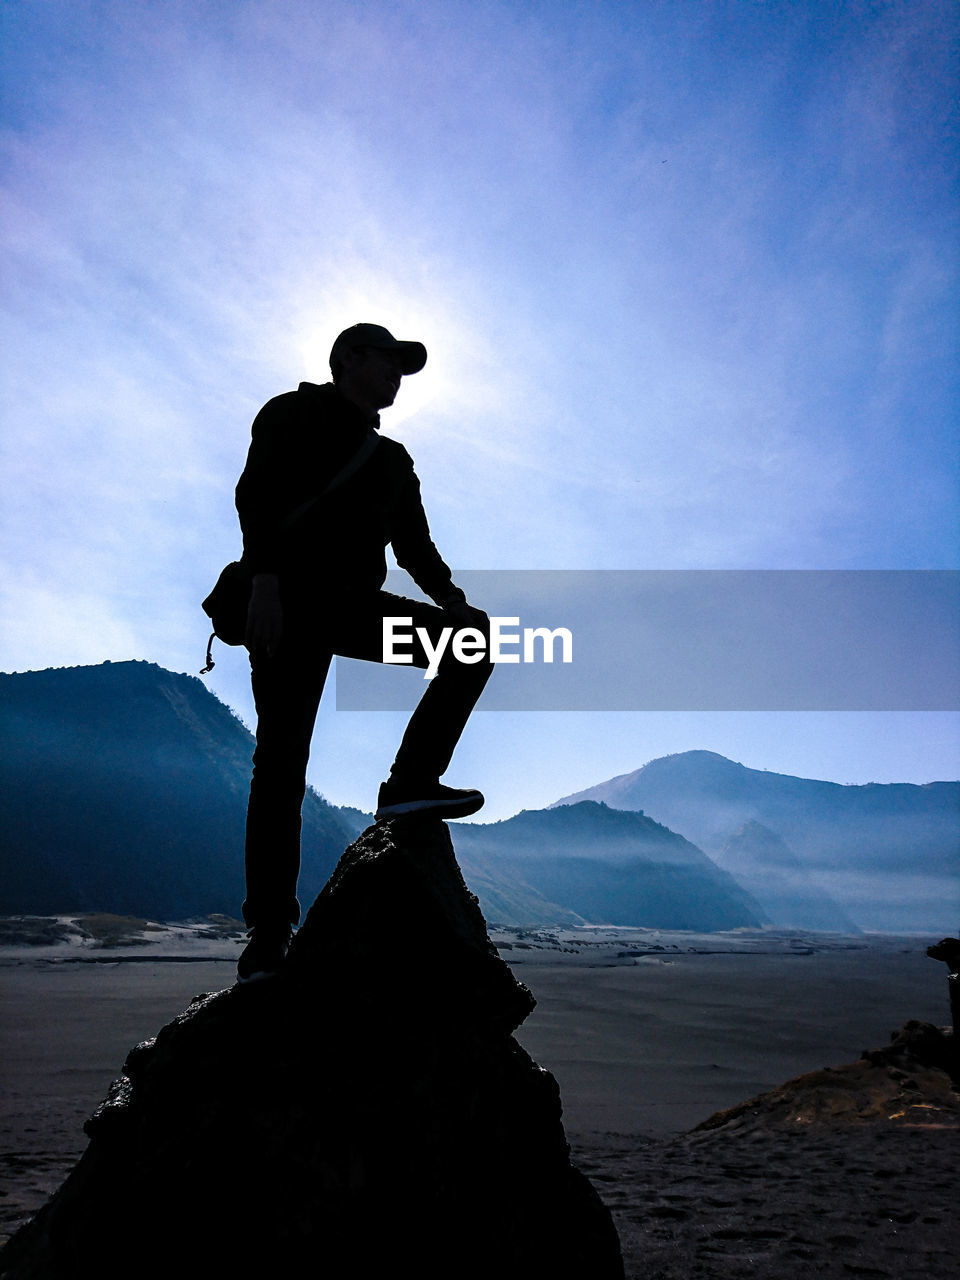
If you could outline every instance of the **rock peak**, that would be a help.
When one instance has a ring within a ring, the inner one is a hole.
[[[0,1254],[3,1280],[60,1280],[86,1273],[104,1279],[191,1274],[258,1276],[302,1272],[352,1280],[404,1272],[439,1279],[534,1273],[613,1280],[624,1277],[618,1242],[609,1214],[585,1177],[570,1164],[556,1081],[530,1058],[511,1034],[535,1005],[531,995],[496,954],[477,903],[462,881],[445,824],[437,820],[408,819],[369,828],[350,846],[305,919],[282,973],[272,980],[198,997],[183,1014],[129,1054],[122,1075],[87,1126],[91,1144],[61,1190]]]

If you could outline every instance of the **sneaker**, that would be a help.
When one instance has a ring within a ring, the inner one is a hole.
[[[248,933],[249,941],[238,959],[237,972],[237,981],[241,984],[251,983],[275,976],[279,970],[287,954],[292,937],[292,927],[288,925],[278,929],[253,928]]]
[[[408,815],[421,814],[444,818],[454,818],[467,816],[479,810],[485,802],[481,792],[475,789],[455,789],[436,782],[407,787],[391,782],[384,782],[380,787],[375,817],[377,821]]]

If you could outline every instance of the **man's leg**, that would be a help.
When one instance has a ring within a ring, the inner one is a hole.
[[[246,826],[246,899],[242,907],[247,927],[263,930],[283,930],[299,921],[300,911],[296,890],[300,864],[301,811],[312,734],[331,654],[313,642],[296,637],[283,640],[273,658],[263,653],[251,654],[251,677],[258,722]]]
[[[469,717],[494,667],[489,658],[489,646],[478,662],[464,663],[457,660],[449,643],[438,666],[408,724],[390,772],[388,787],[397,795],[415,792],[436,784],[446,770]],[[451,620],[439,607],[382,592],[370,604],[361,606],[332,627],[329,636],[334,652],[350,657],[382,662],[382,620],[386,615],[412,618],[412,664],[421,669],[429,667],[429,658],[415,630],[422,627],[435,648],[444,629],[452,626]],[[474,792],[478,799],[474,809],[482,805],[482,796]]]
[[[427,684],[423,694],[408,723],[390,773],[391,781],[405,783],[409,781],[436,781],[445,773],[467,722],[493,670],[489,655],[489,636],[487,648],[478,662],[468,664],[458,661],[449,641],[434,676]],[[451,626],[450,619],[436,606],[420,605],[415,613],[399,615],[413,617],[413,628],[423,627],[435,647],[443,630]],[[430,660],[418,639],[413,648],[413,665],[425,670]]]

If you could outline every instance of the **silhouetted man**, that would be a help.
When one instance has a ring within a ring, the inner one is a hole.
[[[382,662],[383,616],[412,617],[412,663],[424,669],[430,664],[415,629],[423,627],[435,647],[443,627],[489,629],[486,615],[468,605],[431,539],[411,458],[401,444],[377,435],[379,411],[393,404],[403,377],[422,370],[427,352],[419,342],[399,341],[377,324],[358,324],[338,335],[330,356],[332,384],[305,384],[268,402],[254,420],[249,455],[235,494],[244,540],[244,556],[254,573],[246,636],[258,722],[246,828],[246,899],[242,907],[250,938],[237,967],[241,983],[272,975],[280,965],[301,911],[295,894],[299,872],[301,813],[310,743],[325,678],[333,654]],[[379,789],[377,819],[424,812],[445,818],[467,816],[484,804],[480,791],[451,789],[440,782],[469,715],[492,669],[487,653],[471,664],[459,662],[449,644],[407,727],[388,778]],[[388,542],[399,562],[435,606],[383,592]]]

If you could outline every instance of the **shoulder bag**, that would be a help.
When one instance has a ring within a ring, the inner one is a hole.
[[[244,642],[253,575],[248,563],[242,558],[225,566],[212,590],[202,603],[202,608],[211,620],[213,629],[207,643],[206,664],[199,674],[206,674],[216,665],[212,657],[212,642],[216,638],[231,646],[241,646]],[[381,439],[372,427],[360,447],[344,466],[330,481],[321,493],[306,501],[285,517],[281,527],[282,532],[286,533],[321,501],[353,475],[373,453]]]

